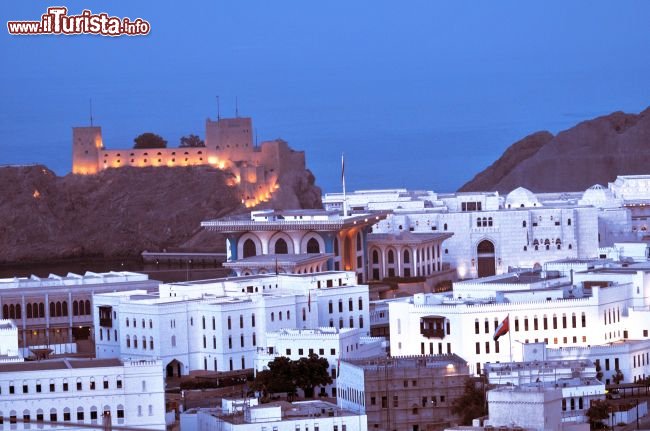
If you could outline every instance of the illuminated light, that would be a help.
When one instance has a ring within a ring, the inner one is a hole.
[[[218,158],[214,156],[209,156],[208,159],[208,163],[211,165],[217,165],[219,162]]]
[[[465,278],[465,277],[467,273],[467,269],[465,265],[463,264],[461,264],[458,268],[457,270],[460,277],[461,278]]]
[[[41,195],[39,191],[35,189],[33,193],[33,198],[38,199],[39,199]]]

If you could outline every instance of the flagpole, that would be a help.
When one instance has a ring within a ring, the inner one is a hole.
[[[509,346],[510,360],[511,364],[513,362],[512,355],[512,345],[511,334],[510,327],[508,331],[509,341]],[[509,323],[509,312],[507,316],[508,321]]]
[[[345,177],[344,157],[344,153],[342,153],[341,161],[342,171],[342,179],[343,199],[343,217],[347,216],[348,211],[347,206],[346,192]]]

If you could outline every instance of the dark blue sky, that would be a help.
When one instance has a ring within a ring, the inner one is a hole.
[[[49,3],[38,1],[4,0],[0,14],[4,29],[0,38],[0,164],[42,162],[62,174],[70,171],[71,126],[88,124],[88,99],[93,98],[95,123],[103,127],[105,145],[110,148],[131,147],[133,137],[147,130],[160,134],[175,146],[181,136],[192,133],[203,136],[205,117],[216,117],[215,95],[220,95],[222,116],[233,115],[235,95],[239,97],[240,115],[252,115],[260,140],[282,137],[297,149],[306,150],[308,165],[325,191],[339,190],[340,153],[345,151],[348,189],[391,187],[423,188],[452,192],[497,158],[507,146],[527,134],[544,128],[556,132],[580,121],[616,110],[638,112],[650,104],[650,2],[552,1],[537,2],[393,1],[192,1],[178,2],[156,1],[103,2],[87,0]],[[85,8],[117,16],[142,17],[152,24],[151,34],[145,37],[56,36],[22,37],[7,35],[6,20],[37,19],[50,5],[66,5],[73,14]]]

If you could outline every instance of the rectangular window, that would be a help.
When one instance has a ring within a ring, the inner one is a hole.
[[[577,318],[575,314],[573,314],[572,317],[572,327],[575,328],[577,327]]]
[[[90,384],[90,388],[91,390],[95,390],[95,381],[91,381]]]
[[[28,389],[28,385],[23,385],[22,387],[22,391],[23,393],[27,393],[29,392]]]
[[[538,318],[536,317],[534,317],[533,322],[533,328],[536,332],[538,329]]]
[[[479,334],[480,330],[479,329],[479,323],[477,319],[475,322],[475,334]]]
[[[298,354],[301,356],[303,356],[303,349],[301,348],[299,349],[298,350]]]
[[[567,327],[567,319],[565,314],[563,314],[562,319],[562,326],[565,330]]]
[[[83,421],[84,419],[84,413],[81,409],[80,411],[77,411],[77,420],[79,421]]]
[[[370,398],[370,404],[372,405],[376,405],[376,396],[375,398],[374,396]]]
[[[490,347],[489,342],[485,342],[485,353],[488,354],[490,353]]]
[[[605,370],[608,371],[610,370],[610,362],[608,358],[606,358],[605,361]]]
[[[10,394],[14,394],[15,392],[14,386],[12,385],[10,385],[9,388],[9,392]]]
[[[527,316],[524,320],[524,331],[528,331],[529,329],[528,320]]]
[[[476,354],[480,354],[480,344],[481,343],[477,342],[475,344],[475,352]]]
[[[518,318],[515,318],[515,331],[518,332],[519,330],[519,322]]]
[[[557,316],[554,315],[553,318],[553,329],[557,329]]]
[[[78,381],[76,384],[76,387],[77,391],[81,391],[82,389],[82,382]]]
[[[387,408],[387,398],[386,396],[382,396],[382,408]]]
[[[64,382],[62,386],[64,392],[67,392],[68,390],[68,383],[66,382]]]
[[[49,386],[49,391],[51,392],[55,392],[55,385],[54,383],[50,383]]]
[[[287,356],[291,355],[291,349],[286,349],[286,354]]]
[[[71,413],[66,411],[64,411],[63,416],[64,421],[70,421],[71,419]]]
[[[122,380],[118,379],[116,382],[116,387],[119,389],[123,388],[122,387]]]
[[[41,384],[37,384],[36,387],[36,391],[37,393],[41,393],[42,391]]]
[[[109,383],[106,379],[104,382],[103,380],[103,389],[109,389]]]
[[[90,415],[90,419],[96,421],[97,419],[97,411],[91,410]]]
[[[490,331],[489,330],[489,324],[488,320],[485,320],[484,325],[484,331],[487,335]]]
[[[548,329],[548,325],[547,318],[545,315],[543,318],[543,329],[546,330]]]
[[[495,353],[500,353],[499,346],[499,341],[497,341],[499,340],[495,341]]]

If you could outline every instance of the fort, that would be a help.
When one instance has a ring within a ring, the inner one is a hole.
[[[103,143],[101,127],[73,127],[72,159],[73,174],[88,175],[96,174],[106,169],[126,167],[171,167],[208,166],[223,170],[232,174],[229,185],[238,186],[241,191],[242,202],[247,207],[253,207],[262,202],[268,201],[273,193],[278,187],[278,176],[288,167],[305,169],[305,152],[292,150],[285,141],[278,139],[262,142],[259,146],[254,144],[252,132],[252,119],[248,117],[219,118],[215,121],[206,119],[205,147],[154,148],[142,149],[107,149]]]

